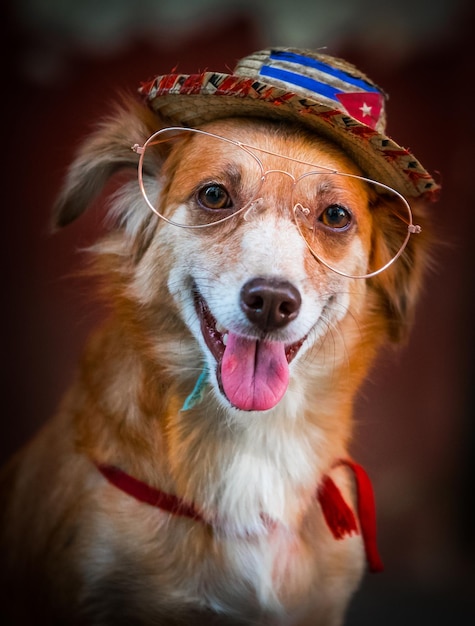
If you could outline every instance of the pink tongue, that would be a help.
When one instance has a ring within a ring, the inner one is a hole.
[[[281,400],[288,386],[289,376],[288,364],[285,353],[285,344],[276,342],[266,342],[249,339],[229,332],[221,367],[221,377],[223,389],[230,402],[239,409],[249,411],[253,410],[260,411],[271,409]]]

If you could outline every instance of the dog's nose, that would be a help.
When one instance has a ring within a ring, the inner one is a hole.
[[[247,318],[261,330],[267,332],[281,328],[297,317],[301,304],[301,296],[297,288],[287,281],[257,277],[249,281],[242,287],[240,297],[240,305]]]

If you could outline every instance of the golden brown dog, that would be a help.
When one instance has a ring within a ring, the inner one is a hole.
[[[147,138],[168,125],[146,107],[126,100],[84,145],[72,167],[56,208],[55,223],[61,227],[81,215],[117,168],[136,168],[141,155],[143,184],[151,211],[134,179],[123,185],[110,203],[115,225],[92,249],[94,273],[102,278],[102,295],[110,305],[110,318],[91,338],[75,380],[55,417],[3,470],[2,528],[3,604],[14,624],[282,624],[337,626],[343,622],[345,609],[365,570],[365,547],[375,569],[379,566],[359,512],[353,482],[368,495],[360,469],[349,460],[353,400],[381,343],[406,336],[425,264],[428,229],[419,203],[412,203],[413,217],[423,231],[410,237],[399,259],[377,274],[401,246],[400,217],[390,206],[399,197],[379,192],[341,147],[300,124],[233,115],[199,125],[198,131],[163,131],[142,150]]]

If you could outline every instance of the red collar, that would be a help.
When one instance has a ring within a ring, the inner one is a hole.
[[[320,504],[324,518],[335,539],[340,540],[347,536],[362,533],[368,565],[371,572],[380,572],[384,568],[378,552],[376,540],[376,516],[373,490],[369,477],[362,466],[349,459],[341,459],[336,462],[334,467],[345,465],[353,471],[355,479],[358,513],[360,530],[354,513],[344,499],[340,491],[329,475],[325,475],[316,492],[316,496]],[[199,522],[208,523],[194,506],[185,502],[175,495],[166,493],[132,477],[117,467],[104,464],[96,464],[99,471],[109,482],[129,495],[140,501],[175,515],[187,517]]]

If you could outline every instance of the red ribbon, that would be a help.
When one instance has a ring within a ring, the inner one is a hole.
[[[188,504],[173,494],[168,494],[132,477],[120,469],[114,466],[102,464],[96,464],[97,468],[106,479],[116,487],[139,501],[161,509],[175,515],[187,517],[198,521],[205,522],[205,520],[192,504]]]
[[[161,509],[175,515],[187,517],[200,522],[207,523],[203,517],[191,503],[187,503],[173,494],[168,494],[145,483],[129,475],[117,467],[105,464],[95,464],[101,474],[113,485],[139,501]],[[350,459],[341,459],[334,466],[344,465],[350,468],[355,475],[359,522],[370,572],[379,572],[384,569],[378,552],[376,538],[376,515],[373,491],[370,479],[362,467]],[[325,475],[317,491],[317,498],[319,502],[326,522],[335,539],[339,540],[358,533],[358,524],[354,513],[344,499],[339,489],[329,476]]]

